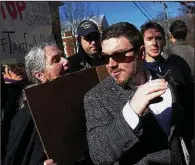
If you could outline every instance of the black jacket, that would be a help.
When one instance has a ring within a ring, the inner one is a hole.
[[[1,144],[2,144],[1,148],[1,152],[2,162],[4,159],[5,155],[8,141],[8,137],[11,125],[11,122],[13,118],[17,112],[19,108],[20,104],[20,99],[22,92],[22,91],[24,87],[24,83],[22,81],[21,83],[15,84],[4,84],[3,88],[5,93],[1,93],[4,95],[2,97],[4,98],[3,103],[4,104],[2,108],[1,121]]]
[[[176,66],[169,58],[166,61],[164,58],[160,58],[160,59],[158,62],[161,64],[157,64],[161,67],[161,72],[157,70],[154,70],[152,66],[151,68],[149,64],[148,66],[146,61],[144,61],[144,64],[147,69],[148,68],[153,76],[153,77],[157,77],[157,74],[162,76],[167,72],[165,71],[170,70],[171,72],[170,76],[167,78],[171,78],[175,85],[177,90],[178,98],[180,99],[180,103],[183,108],[184,108],[185,112],[185,118],[187,119],[184,123],[180,122],[182,129],[184,137],[185,138],[189,149],[191,149],[191,141],[194,136],[194,90],[194,83],[193,79],[189,73],[181,67]]]
[[[166,51],[166,52],[169,56],[170,57],[174,59],[171,61],[173,62],[180,67],[183,67],[183,65],[186,69],[185,63],[186,62],[188,64],[191,71],[192,75],[194,75],[194,57],[195,53],[194,48],[187,44],[186,42],[182,41],[177,41],[173,43]],[[182,58],[181,60],[180,58],[176,57],[178,56]],[[178,55],[176,56],[171,57],[173,56],[172,55]],[[186,61],[184,62],[182,60],[182,59]]]
[[[42,146],[41,142],[39,138],[32,118],[30,112],[29,108],[27,104],[28,103],[24,103],[24,107],[17,112],[12,121],[11,124],[8,140],[7,150],[5,158],[3,165],[37,165],[41,164],[42,165],[45,160],[47,159]]]
[[[104,64],[100,57],[93,58],[86,54],[85,53],[82,49],[81,50],[80,48],[78,53],[73,55],[69,57],[68,58],[70,65],[70,71],[73,72],[80,71],[80,70],[89,68],[97,66],[104,65]]]

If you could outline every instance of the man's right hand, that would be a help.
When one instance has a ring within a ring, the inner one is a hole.
[[[153,99],[160,96],[165,92],[167,88],[168,82],[167,82],[163,79],[158,79],[154,80],[151,80],[151,81],[144,84],[140,86],[139,87],[132,98],[130,102],[130,105],[133,111],[134,111],[140,116],[141,116],[148,106],[149,102]]]

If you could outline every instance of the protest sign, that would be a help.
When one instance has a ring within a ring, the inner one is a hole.
[[[53,159],[60,164],[65,165],[73,165],[75,161],[83,157],[84,153],[87,149],[85,118],[83,103],[83,98],[86,93],[103,79],[108,76],[108,72],[104,66],[99,67],[87,69],[82,71],[73,73],[59,78],[48,83],[43,84],[29,88],[25,90],[29,106],[31,110],[32,115],[46,152],[48,157]]]
[[[17,63],[23,60],[25,54],[29,51],[33,44],[36,44],[37,42],[50,41],[54,41],[54,37],[51,35],[52,29],[52,21],[50,7],[48,2],[41,1],[43,2],[34,1],[36,2],[30,1],[32,2],[26,1],[1,1],[0,3],[1,11],[0,9],[1,35],[1,64],[8,64]]]

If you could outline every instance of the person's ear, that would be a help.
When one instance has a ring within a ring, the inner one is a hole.
[[[145,49],[145,46],[143,44],[140,48],[140,54],[141,52],[144,56]]]
[[[46,78],[44,73],[43,72],[39,72],[37,71],[33,73],[33,76],[37,79],[44,83],[45,81],[46,83]]]
[[[140,54],[141,59],[143,59],[145,54],[144,51],[145,53],[145,46],[143,44],[140,48],[140,51],[139,49],[141,56]]]
[[[140,48],[140,49],[142,52],[145,51],[145,46],[143,44]]]

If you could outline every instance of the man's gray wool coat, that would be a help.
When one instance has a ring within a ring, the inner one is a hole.
[[[140,119],[140,122],[134,131],[133,131],[123,117],[122,110],[125,105],[131,98],[135,92],[137,88],[124,88],[116,84],[115,80],[111,77],[107,77],[95,87],[92,89],[85,95],[84,102],[87,130],[87,134],[90,156],[95,164],[108,165],[117,162],[121,165],[130,165],[134,164],[139,165],[159,165],[180,164],[183,160],[181,152],[179,137],[182,131],[180,126],[184,123],[187,125],[187,122],[183,108],[179,105],[179,101],[176,96],[176,89],[173,81],[169,81],[169,86],[171,90],[172,98],[172,109],[171,124],[169,136],[168,137],[159,125],[156,119],[149,108]],[[184,128],[188,127],[183,125]]]

